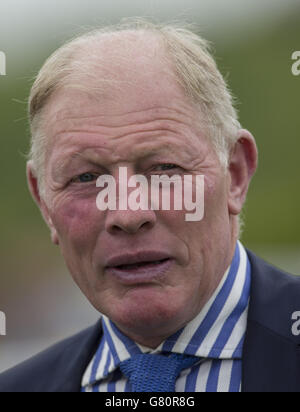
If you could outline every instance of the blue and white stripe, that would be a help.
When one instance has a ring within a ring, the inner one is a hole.
[[[98,350],[89,365],[83,377],[82,392],[130,392],[131,388],[127,380],[120,371],[119,364],[133,355],[141,353],[159,353],[163,351],[182,353],[199,356],[199,362],[192,367],[181,372],[176,382],[176,392],[237,392],[241,391],[242,367],[242,352],[247,323],[247,318],[250,292],[251,274],[250,263],[245,250],[241,243],[237,242],[234,258],[230,266],[213,295],[198,315],[183,328],[168,338],[155,350],[137,344],[123,334],[106,316],[102,316],[103,334]]]

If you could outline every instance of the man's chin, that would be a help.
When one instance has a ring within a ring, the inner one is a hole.
[[[137,342],[147,346],[153,347],[157,346],[167,337],[174,333],[182,327],[183,323],[183,308],[176,305],[174,301],[170,301],[167,296],[163,296],[163,294],[150,291],[145,291],[139,290],[131,293],[130,300],[126,299],[113,307],[107,315],[119,328],[125,334]],[[158,343],[154,345],[149,343],[154,342]]]

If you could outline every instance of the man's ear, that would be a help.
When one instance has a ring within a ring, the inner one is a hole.
[[[247,193],[250,181],[256,170],[257,166],[257,157],[258,159],[257,149],[254,137],[246,130],[243,129],[238,131],[238,139],[231,153],[229,161],[229,169],[230,181],[228,201],[229,214],[238,215],[241,211],[246,198]]]
[[[52,242],[57,245],[59,244],[58,236],[49,213],[49,210],[44,199],[42,197],[40,193],[39,187],[38,180],[31,161],[27,162],[27,180],[30,192],[34,200],[38,206],[46,223],[50,229]]]

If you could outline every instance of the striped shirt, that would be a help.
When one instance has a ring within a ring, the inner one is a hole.
[[[246,330],[250,291],[251,275],[250,263],[246,252],[241,243],[237,242],[234,257],[231,264],[213,295],[198,315],[183,328],[168,338],[155,349],[148,348],[134,342],[122,333],[111,320],[104,316],[102,317],[103,333],[99,347],[83,376],[82,383],[82,392],[131,392],[130,385],[126,377],[120,372],[119,363],[136,354],[147,353],[158,354],[162,352],[168,352],[183,353],[199,357],[199,361],[190,368],[183,370],[177,379],[175,392],[240,392],[242,376],[242,350]]]

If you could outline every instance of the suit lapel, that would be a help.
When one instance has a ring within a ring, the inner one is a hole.
[[[255,322],[250,320],[248,323],[248,328],[244,346],[243,365],[242,388],[242,392],[300,392],[300,354],[299,347],[293,343],[276,334]]]
[[[291,313],[300,307],[299,292],[300,294],[299,282],[268,265],[250,252],[248,253],[252,268],[252,282],[247,330],[244,344],[243,355],[242,392],[300,392],[300,353],[299,338],[295,338],[291,332]]]
[[[55,365],[55,371],[51,380],[50,387],[48,384],[48,392],[80,392],[81,388],[81,383],[82,377],[91,359],[96,351],[99,344],[102,333],[101,319],[95,325],[79,334],[77,341],[66,347],[60,355],[60,357]]]

